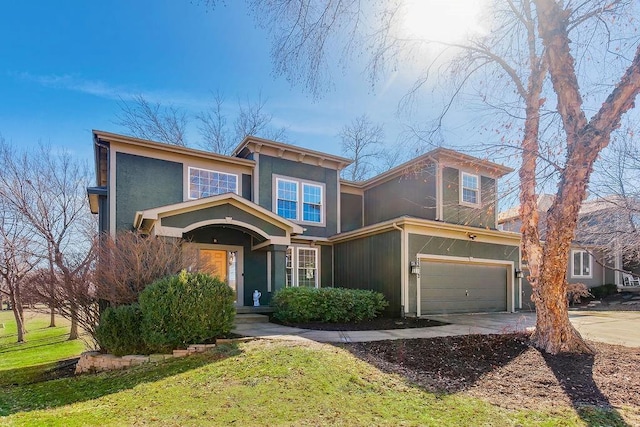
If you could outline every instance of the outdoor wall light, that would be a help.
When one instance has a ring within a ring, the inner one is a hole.
[[[518,269],[516,269],[515,272],[515,277],[519,279],[522,278],[523,278],[523,271]]]
[[[468,238],[472,240],[475,240],[477,237],[477,235],[471,233],[467,233]]]
[[[412,261],[410,262],[411,274],[419,275],[420,273],[420,265],[419,261]]]

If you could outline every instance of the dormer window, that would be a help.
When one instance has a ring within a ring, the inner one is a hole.
[[[472,174],[465,172],[461,172],[460,177],[460,204],[469,206],[476,207],[480,205],[480,179],[479,175]]]
[[[189,199],[197,199],[230,192],[238,194],[238,175],[197,168],[189,167]]]

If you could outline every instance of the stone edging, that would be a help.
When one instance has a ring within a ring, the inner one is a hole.
[[[187,349],[178,350],[174,350],[172,354],[152,354],[148,356],[140,355],[127,355],[122,357],[118,357],[111,354],[105,354],[95,351],[90,351],[82,353],[75,369],[75,374],[94,372],[100,372],[124,369],[129,367],[153,362],[157,362],[176,357],[183,357],[197,353],[203,353],[214,348],[217,344],[197,344],[189,346]]]

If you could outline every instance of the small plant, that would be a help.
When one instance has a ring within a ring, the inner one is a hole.
[[[146,344],[152,351],[163,352],[191,344],[208,342],[230,331],[233,326],[235,311],[233,290],[218,278],[204,273],[188,273],[183,270],[180,274],[161,279],[146,287],[140,295],[139,302],[142,315],[142,335]]]
[[[589,290],[586,285],[582,283],[567,283],[567,298],[570,303],[579,303],[582,298],[586,298],[594,296],[589,292]]]
[[[148,353],[146,346],[142,338],[140,326],[142,319],[142,313],[138,304],[133,304],[114,307],[108,307],[102,314],[98,325],[95,331],[96,340],[102,349],[117,356],[121,356],[129,354],[141,354]]]
[[[615,284],[606,284],[591,288],[590,291],[594,298],[601,299],[606,297],[617,293],[617,288]]]
[[[375,318],[387,307],[388,303],[382,294],[375,291],[339,288],[315,288],[293,287],[283,289],[275,293],[272,300],[272,305],[275,311],[273,315],[276,319],[286,323],[324,322],[331,323],[337,323],[358,322]]]

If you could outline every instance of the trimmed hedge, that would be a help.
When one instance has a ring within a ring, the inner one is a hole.
[[[388,303],[382,294],[374,291],[342,288],[316,288],[292,287],[279,290],[273,296],[271,304],[274,308],[274,318],[282,322],[289,323],[321,322],[336,323],[358,322],[375,318],[387,307]]]
[[[101,348],[107,350],[112,354],[119,356],[130,354],[141,354],[148,353],[147,348],[142,338],[140,325],[142,320],[142,313],[138,304],[133,304],[114,307],[108,307],[101,315],[99,324],[96,329],[95,334],[96,339]]]
[[[191,344],[208,342],[223,334],[229,333],[233,326],[235,311],[233,290],[218,278],[204,273],[189,273],[183,271],[177,275],[165,277],[146,287],[140,295],[139,302],[142,313],[142,336],[149,349],[153,352],[165,352]]]

